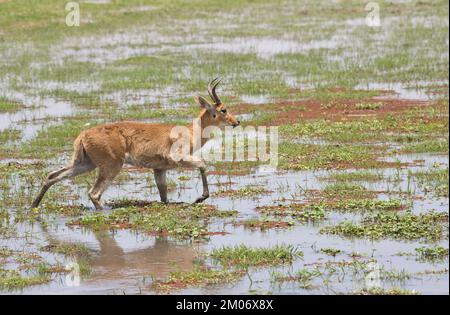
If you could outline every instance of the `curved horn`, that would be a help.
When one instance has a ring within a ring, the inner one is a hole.
[[[217,86],[220,82],[221,80],[218,78],[214,78],[208,85],[208,92],[211,98],[214,102],[217,105],[221,104],[221,100],[220,99],[217,95],[215,91],[215,90]]]

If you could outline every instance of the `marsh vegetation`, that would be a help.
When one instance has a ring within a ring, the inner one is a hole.
[[[33,2],[0,0],[0,293],[150,293],[245,294],[255,292],[309,294],[411,294],[448,293],[448,237],[449,189],[448,130],[449,6],[447,1],[380,1],[381,26],[367,27],[365,6],[359,1],[322,2],[306,0],[156,1],[138,0],[116,1],[81,1],[80,27],[66,27],[64,7],[56,0]],[[197,173],[180,169],[169,172],[169,205],[161,204],[151,171],[129,167],[121,172],[104,196],[108,210],[96,213],[85,196],[94,179],[93,173],[53,186],[40,208],[28,209],[46,174],[69,161],[74,138],[83,130],[100,123],[124,120],[186,124],[198,111],[192,96],[206,94],[206,83],[217,75],[223,78],[220,95],[245,126],[257,125],[278,126],[280,140],[278,169],[269,168],[260,161],[212,162],[208,167],[211,196],[202,206],[189,204],[202,192]],[[380,278],[377,286],[368,285],[367,278],[375,269]],[[72,284],[73,266],[77,266],[80,283]]]

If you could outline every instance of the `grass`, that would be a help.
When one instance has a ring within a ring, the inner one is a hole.
[[[383,179],[383,175],[379,173],[374,172],[365,170],[365,171],[343,172],[338,173],[338,172],[333,173],[325,179],[330,180],[331,180],[343,182],[354,181],[368,182],[377,181]]]
[[[74,256],[89,256],[91,253],[87,246],[81,243],[66,242],[60,241],[51,241],[49,244],[41,248],[41,251],[50,252],[64,255],[69,257]]]
[[[444,213],[431,212],[423,214],[416,215],[409,213],[402,214],[398,213],[388,213],[380,212],[373,215],[365,217],[361,223],[355,223],[348,221],[344,221],[334,226],[325,227],[320,230],[321,233],[349,237],[365,237],[371,239],[391,238],[405,240],[418,240],[422,239],[430,241],[434,241],[439,240],[445,237],[445,221],[448,225],[448,215]]]
[[[289,282],[295,282],[299,283],[301,288],[307,289],[312,288],[312,283],[311,283],[314,279],[322,276],[323,272],[317,268],[313,269],[308,269],[304,268],[296,271],[287,275],[281,273],[275,272],[271,274],[271,281],[280,283]]]
[[[138,204],[131,201],[129,206],[116,209],[112,212],[108,214],[102,213],[87,214],[73,221],[69,224],[87,227],[97,230],[112,229],[134,229],[159,235],[166,235],[181,238],[199,238],[207,236],[210,232],[207,230],[206,221],[213,217],[221,217],[233,215],[234,212],[219,211],[212,206],[204,205],[176,204],[148,203]]]
[[[377,103],[357,103],[355,106],[356,109],[363,110],[377,110],[383,108],[383,103],[379,102]]]
[[[81,243],[56,240],[51,239],[48,244],[40,249],[41,251],[54,253],[62,255],[67,258],[75,259],[78,265],[80,276],[86,276],[92,273],[91,261],[93,252],[85,245]]]
[[[40,274],[41,275],[27,276],[23,276],[15,270],[10,270],[0,269],[0,289],[7,290],[14,290],[21,289],[28,286],[43,284],[49,282],[50,280],[49,276]]]
[[[250,219],[242,221],[236,222],[235,224],[236,226],[243,225],[245,228],[254,230],[257,229],[264,231],[269,229],[278,228],[286,228],[290,227],[294,225],[294,221],[280,220],[275,220],[268,218],[262,219]]]
[[[449,149],[449,144],[448,139],[444,140],[432,140],[411,144],[405,145],[402,150],[405,152],[412,153],[448,153]]]
[[[433,169],[422,171],[408,172],[408,177],[411,178],[416,179],[418,183],[421,188],[425,193],[432,192],[439,197],[449,197],[449,172],[448,168],[446,169]]]
[[[74,217],[79,216],[85,213],[86,212],[86,208],[82,206],[78,205],[64,205],[53,202],[49,201],[51,202],[45,202],[42,206],[37,209],[32,210],[41,214],[54,214],[62,216],[67,216]]]
[[[398,288],[387,288],[389,289],[381,288],[372,288],[368,289],[363,289],[356,291],[351,294],[358,295],[416,295],[420,294],[417,291]]]
[[[263,206],[257,207],[257,210],[265,214],[269,214],[279,216],[290,216],[304,222],[308,221],[313,222],[317,222],[326,219],[327,215],[327,211],[352,212],[368,212],[385,211],[400,210],[406,207],[400,200],[394,199],[385,200],[371,199],[346,199],[348,196],[339,196],[341,199],[308,202],[304,204],[295,204],[271,206]]]
[[[325,205],[322,203],[318,203],[316,204],[291,204],[287,205],[267,206],[263,206],[257,207],[257,210],[262,213],[277,216],[290,216],[295,219],[301,222],[317,222],[326,219]]]
[[[364,186],[358,184],[344,183],[336,183],[334,184],[330,184],[324,187],[322,192],[326,198],[366,198],[374,193],[368,191]]]
[[[218,197],[223,197],[240,198],[257,197],[261,195],[265,195],[270,192],[265,188],[263,187],[247,186],[237,190],[221,190],[217,191],[214,195]]]
[[[320,251],[321,252],[327,255],[333,256],[334,257],[342,253],[342,250],[333,248],[321,248]]]
[[[213,250],[211,254],[211,258],[218,263],[224,266],[256,267],[263,266],[273,266],[292,263],[297,257],[303,256],[303,253],[290,245],[278,245],[268,248],[261,247],[257,248],[248,247],[245,245],[237,245],[239,246],[217,248]]]
[[[155,280],[151,287],[157,291],[167,292],[176,289],[181,289],[190,286],[197,286],[214,285],[234,282],[242,276],[242,272],[238,270],[223,270],[213,269],[199,266],[195,266],[193,270],[189,271],[177,271],[171,272],[167,279],[163,280]]]
[[[0,133],[0,144],[4,145],[3,144],[10,141],[15,141],[20,139],[22,135],[22,133],[20,130],[14,129],[7,129],[5,130],[1,130]]]
[[[351,143],[360,142],[375,143],[381,141],[390,141],[395,142],[408,140],[405,135],[410,136],[409,141],[413,140],[417,143],[406,145],[412,150],[421,148],[423,153],[428,148],[433,150],[433,152],[444,152],[448,151],[448,141],[438,141],[434,140],[437,134],[445,137],[448,133],[448,124],[444,112],[448,105],[447,100],[446,103],[435,102],[424,108],[412,108],[402,113],[391,113],[385,117],[381,118],[375,118],[361,117],[363,118],[344,121],[332,121],[319,118],[314,120],[310,120],[299,123],[288,124],[280,126],[280,130],[281,134],[289,138],[313,137],[335,142],[344,143]],[[412,133],[414,133],[414,137],[410,138]]]
[[[301,144],[282,142],[279,146],[279,156],[280,154],[279,166],[283,169],[299,170],[318,169],[336,169],[359,168],[365,169],[372,168],[386,167],[386,163],[377,160],[380,154],[368,147],[359,145],[345,145],[340,146],[330,145],[321,145]]]
[[[421,247],[415,248],[415,251],[419,258],[421,260],[434,262],[444,260],[448,258],[449,254],[449,250],[450,249],[439,246],[431,247],[427,247],[423,246]]]
[[[13,102],[6,99],[2,97],[0,97],[0,113],[10,112],[8,113],[16,112],[20,110],[24,107],[23,105],[17,102]]]
[[[376,211],[397,210],[402,210],[405,206],[400,200],[394,199],[385,200],[373,199],[345,199],[329,203],[328,207],[333,210],[344,211]]]

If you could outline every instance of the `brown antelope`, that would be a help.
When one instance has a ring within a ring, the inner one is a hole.
[[[154,170],[155,179],[162,203],[167,203],[166,170],[178,167],[198,168],[202,179],[203,189],[202,195],[196,199],[196,203],[202,202],[209,197],[209,192],[205,170],[205,165],[202,160],[186,157],[180,160],[172,158],[171,147],[176,140],[171,135],[171,130],[176,126],[167,124],[148,123],[124,121],[97,126],[82,132],[74,141],[74,152],[71,162],[66,166],[49,174],[36,198],[32,204],[32,208],[37,207],[48,189],[59,181],[86,173],[98,168],[98,175],[93,186],[87,194],[97,210],[103,209],[100,201],[102,194],[120,171],[125,163],[140,167],[150,168]],[[223,127],[229,125],[236,127],[241,123],[232,115],[228,111],[217,95],[215,90],[220,81],[217,77],[208,84],[208,92],[213,101],[213,105],[201,96],[195,97],[195,101],[199,104],[201,109],[198,119],[201,130],[210,126]],[[193,150],[193,123],[187,127],[190,134],[190,155]],[[206,143],[202,138],[200,147]]]

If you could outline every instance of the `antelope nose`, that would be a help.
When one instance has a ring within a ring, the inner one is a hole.
[[[233,126],[233,128],[239,126],[240,125],[240,121],[238,119],[237,121]]]

